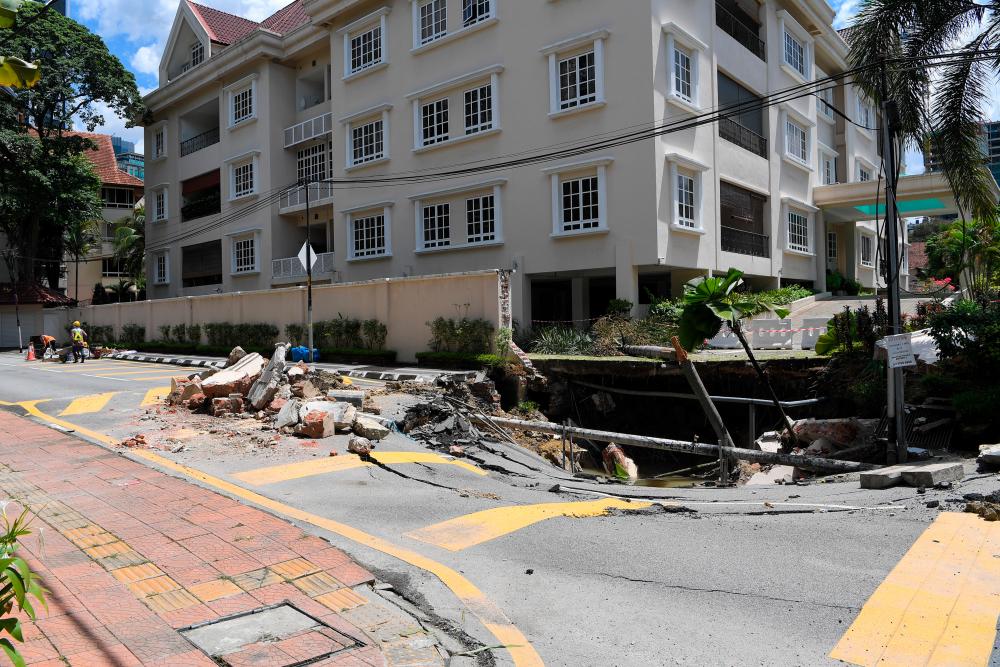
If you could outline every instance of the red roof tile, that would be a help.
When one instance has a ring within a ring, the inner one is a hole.
[[[74,301],[66,296],[49,288],[36,284],[19,284],[17,289],[18,303],[24,305],[38,304],[54,306],[70,305]],[[14,291],[12,283],[0,284],[0,305],[14,305]]]
[[[77,136],[89,139],[98,145],[96,150],[88,150],[83,153],[92,163],[98,176],[103,184],[108,185],[131,186],[140,189],[144,187],[143,181],[123,171],[118,168],[117,160],[110,135],[84,132],[65,132],[66,136]]]
[[[929,262],[926,251],[926,242],[922,241],[912,241],[908,247],[908,260],[910,275],[915,275],[918,270],[922,270],[927,268]]]
[[[281,35],[285,34],[309,22],[309,17],[302,6],[302,0],[295,0],[259,23],[248,19],[187,0],[188,4],[200,21],[213,42],[228,45],[238,42],[256,30],[262,28]]]
[[[310,19],[302,5],[302,0],[295,0],[260,23],[261,27],[281,35],[286,34],[299,27],[307,23]]]

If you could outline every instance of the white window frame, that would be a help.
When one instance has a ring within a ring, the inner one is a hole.
[[[809,119],[787,104],[783,104],[779,115],[782,146],[782,156],[784,161],[808,171],[813,171],[814,136],[815,132],[814,122]],[[790,151],[788,127],[789,123],[804,131],[805,137],[805,153],[804,160]]]
[[[387,6],[379,9],[338,30],[343,39],[343,80],[347,81],[381,69],[389,64],[389,46],[387,17],[391,8]],[[352,63],[353,50],[352,43],[354,38],[374,30],[377,26],[379,30],[379,59],[355,69]]]
[[[862,92],[857,88],[855,88],[856,108],[856,124],[857,129],[869,135],[873,134],[876,124],[876,118],[874,106],[866,100]]]
[[[500,131],[500,96],[499,75],[505,68],[498,64],[483,68],[406,95],[412,106],[413,152],[423,152],[494,134]],[[446,97],[450,98],[456,91],[461,91],[459,95],[449,103],[449,135],[447,140],[428,144],[424,142],[422,109],[428,103]],[[491,126],[483,126],[470,133],[465,123],[465,96],[468,92],[480,90],[488,86],[490,90],[490,106]],[[456,123],[462,123],[460,131]]]
[[[192,68],[197,66],[204,62],[205,58],[205,48],[203,43],[197,40],[191,47],[191,55],[190,64]]]
[[[154,223],[163,222],[169,218],[169,187],[166,185],[160,185],[151,189],[152,197],[152,213],[151,218]],[[162,197],[162,205],[163,203],[162,214],[159,209],[160,197]]]
[[[446,36],[448,32],[448,0],[412,0],[416,10],[416,18],[417,22],[415,34],[417,38],[415,45],[423,46]],[[429,35],[424,35],[424,19],[423,12],[426,7],[430,7],[430,25],[433,30]],[[441,16],[435,16],[439,9]]]
[[[152,142],[151,140],[152,152],[152,160],[160,160],[168,157],[168,129],[165,121],[152,127]]]
[[[814,39],[785,9],[777,12],[779,23],[778,33],[781,39],[780,47],[781,51],[781,68],[793,78],[803,83],[814,79],[813,73],[814,55]],[[786,58],[786,34],[802,47],[803,59],[801,70]]]
[[[542,49],[542,54],[548,58],[550,99],[550,119],[602,107],[606,105],[605,88],[605,42],[610,33],[606,30],[599,30],[553,44]],[[562,103],[559,71],[561,62],[569,58],[580,56],[593,51],[595,77],[594,99],[589,101],[564,108]]]
[[[497,124],[494,117],[495,101],[495,88],[492,78],[491,81],[462,91],[462,110],[464,135],[469,136],[495,129]],[[476,110],[470,114],[470,106],[474,106]],[[488,116],[488,123],[482,120],[484,115]],[[488,102],[484,104],[484,98],[488,95]]]
[[[486,13],[480,13],[476,16],[466,18],[466,11],[469,7],[476,8],[484,2],[484,0],[462,0],[463,15],[462,28],[469,28],[495,17],[496,15],[496,4],[497,0],[485,0],[487,7]]]
[[[464,14],[466,0],[449,0],[453,2],[458,2],[462,7],[460,18],[460,27],[440,33],[432,39],[424,41],[421,28],[420,7],[426,3],[422,0],[410,0],[412,17],[412,44],[411,53],[418,54],[491,25],[497,22],[497,4],[500,0],[487,0],[488,12],[479,15],[474,21],[466,22]],[[473,0],[476,4],[481,4],[484,0]],[[454,22],[448,20],[449,25]]]
[[[366,261],[388,258],[392,256],[391,234],[392,228],[391,210],[393,202],[381,202],[351,209],[344,211],[347,236],[348,255],[347,262]],[[379,216],[383,216],[383,236],[384,242],[382,251],[376,254],[359,255],[355,246],[354,221]]]
[[[458,187],[418,194],[410,197],[414,206],[416,253],[437,252],[503,244],[503,223],[502,188],[507,184],[507,179],[494,179],[489,181],[463,185]],[[424,207],[448,202],[451,206],[450,215],[455,233],[451,235],[448,244],[428,246],[424,240]],[[491,196],[493,200],[493,229],[492,238],[482,238],[487,236],[481,229],[476,239],[470,240],[473,236],[469,234],[469,202]],[[464,237],[465,241],[460,243],[456,240]]]
[[[226,103],[228,129],[232,130],[244,126],[257,119],[258,115],[257,74],[252,74],[224,88]],[[235,112],[235,105],[237,96],[249,91],[251,112],[247,115],[237,119]]]
[[[707,51],[707,45],[673,22],[661,26],[665,34],[667,61],[667,101],[685,111],[697,111],[701,109],[700,64],[702,54]],[[678,50],[682,51],[689,59],[690,79],[690,95],[684,95],[677,87],[676,74]]]
[[[824,144],[818,143],[819,155],[819,181],[820,185],[830,185],[837,184],[837,162],[840,156],[835,150]],[[827,179],[828,175],[830,175],[831,179]],[[830,167],[829,173],[828,166]]]
[[[254,229],[235,232],[228,234],[230,243],[230,257],[231,261],[230,274],[235,276],[252,275],[260,272],[262,243],[260,239],[261,233],[259,229]],[[238,244],[246,241],[250,241],[253,254],[253,265],[248,268],[240,269],[237,262]]]
[[[874,233],[869,230],[863,228],[859,228],[858,233],[857,260],[859,266],[865,268],[874,269],[875,265],[877,241]],[[865,243],[866,239],[869,245],[868,250],[869,259],[865,261]]]
[[[228,201],[233,202],[255,197],[260,193],[261,177],[259,160],[260,152],[255,150],[241,155],[230,158],[225,161],[228,175]],[[236,183],[236,169],[248,165],[250,166],[253,185],[252,190],[237,194]]]
[[[340,120],[345,128],[345,170],[349,171],[385,162],[390,159],[391,130],[390,119],[390,112],[392,105],[385,104],[366,110]],[[382,133],[382,149],[381,154],[375,156],[370,159],[356,162],[354,158],[354,142],[353,133],[354,129],[366,126],[381,121]]]
[[[828,231],[826,235],[826,258],[828,262],[839,260],[839,237],[837,231]]]
[[[666,176],[670,194],[670,204],[669,223],[672,230],[680,232],[699,234],[705,234],[703,210],[704,206],[704,174],[709,170],[709,166],[686,156],[673,153],[666,156],[667,165]],[[678,180],[681,175],[693,180],[694,192],[693,203],[694,213],[693,218],[686,220],[681,218],[681,203],[679,197],[679,184]]]
[[[170,272],[169,249],[153,253],[153,285],[166,285],[170,283]],[[161,260],[163,263],[163,271],[161,276],[160,267]]]
[[[306,181],[313,182],[324,181],[330,176],[331,166],[332,142],[327,140],[297,149],[296,154],[296,173],[297,181]]]
[[[607,167],[615,160],[609,156],[595,159],[561,165],[541,170],[550,177],[552,230],[551,237],[557,238],[604,233],[608,232]],[[593,226],[575,230],[564,230],[562,198],[562,184],[565,182],[597,176],[598,215]]]
[[[865,182],[874,181],[876,177],[875,167],[871,164],[862,158],[856,156],[855,161],[855,169],[854,178],[855,182]],[[867,171],[869,175],[868,179],[862,181],[862,171]]]
[[[817,118],[829,123],[836,123],[835,106],[835,82],[828,81],[822,84],[822,89],[816,93],[817,114]],[[822,80],[827,78],[827,74],[818,68],[816,68],[815,72],[817,80]]]
[[[421,140],[420,146],[430,146],[448,141],[450,137],[451,123],[450,102],[449,97],[445,96],[425,103],[420,104]]]
[[[499,237],[500,222],[499,218],[500,209],[499,185],[491,192],[463,198],[465,206],[465,216],[466,244],[471,246],[496,243]],[[483,214],[488,210],[492,212],[492,221],[491,230],[487,231],[485,225],[487,217]],[[478,210],[479,217],[478,221],[473,219]],[[478,231],[473,231],[474,225],[479,225]]]
[[[451,227],[452,217],[451,204],[448,200],[428,203],[422,203],[418,210],[419,216],[419,226],[418,249],[427,249],[447,247],[451,245]],[[433,225],[431,229],[427,228],[429,223]]]
[[[785,253],[811,256],[815,255],[817,225],[816,224],[816,215],[820,209],[795,199],[786,197],[782,199],[782,216],[781,220],[782,228],[783,248]],[[791,239],[791,215],[796,215],[805,218],[806,244],[793,243]]]
[[[900,271],[901,275],[909,275],[909,264],[908,251],[910,244],[905,242],[901,244],[900,265]]]

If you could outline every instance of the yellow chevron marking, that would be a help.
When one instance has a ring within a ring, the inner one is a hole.
[[[92,413],[101,411],[118,392],[108,392],[106,393],[96,394],[77,398],[70,403],[68,407],[61,412],[60,416],[76,415]]]
[[[156,387],[148,390],[145,395],[140,407],[149,407],[159,405],[165,397],[170,393],[170,386],[165,386],[163,387]]]

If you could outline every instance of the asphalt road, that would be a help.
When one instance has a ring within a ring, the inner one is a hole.
[[[463,576],[508,617],[547,665],[808,665],[841,664],[829,656],[868,599],[943,509],[961,509],[944,501],[970,491],[991,492],[1000,486],[994,475],[968,477],[957,489],[918,494],[914,488],[862,491],[856,479],[824,484],[726,489],[652,489],[588,485],[517,451],[482,459],[495,468],[484,474],[446,462],[406,463],[407,458],[427,452],[418,443],[395,433],[379,444],[378,452],[397,452],[402,463],[336,468],[346,457],[328,458],[329,449],[346,452],[344,435],[322,441],[320,451],[291,447],[261,457],[234,441],[231,447],[200,447],[195,438],[184,451],[163,458],[210,475],[202,483],[236,485],[230,492],[246,499],[256,493],[298,513],[296,523],[341,547],[421,607],[491,646],[499,644],[462,597],[432,566],[415,566],[379,544],[393,544]],[[167,385],[178,369],[113,361],[82,366],[26,363],[12,355],[0,354],[0,402],[36,401],[43,414],[117,439],[130,434],[147,409],[151,391]],[[587,513],[594,502],[610,502],[606,492],[632,497],[633,512],[615,511],[609,516],[561,516]],[[695,512],[672,512],[648,501],[688,507]],[[87,412],[79,407],[106,398],[103,409]],[[498,664],[512,664],[510,653],[496,650]],[[343,526],[379,539],[364,542]],[[942,500],[939,510],[925,507],[930,500]],[[549,491],[558,482],[562,492]]]

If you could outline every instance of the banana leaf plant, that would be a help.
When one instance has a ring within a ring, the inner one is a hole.
[[[19,539],[33,532],[29,529],[30,521],[27,508],[12,521],[4,510],[3,517],[4,522],[3,531],[0,535],[0,647],[15,667],[25,667],[25,662],[12,640],[23,642],[22,625],[17,613],[22,612],[32,620],[36,619],[36,612],[31,598],[47,609],[45,597],[46,591],[39,582],[38,578],[25,560],[15,554]]]
[[[679,324],[678,337],[683,348],[690,351],[717,335],[724,325],[729,327],[744,349],[755,371],[765,387],[775,407],[781,415],[784,428],[792,435],[792,424],[774,390],[765,371],[756,359],[748,342],[743,327],[743,322],[765,313],[771,313],[779,319],[786,318],[790,311],[763,300],[750,293],[736,290],[743,284],[743,272],[731,267],[725,276],[702,277],[688,282],[684,288],[683,309]]]
[[[15,88],[31,88],[39,82],[41,77],[40,61],[28,62],[16,57],[0,55],[0,85]],[[14,27],[17,12],[24,0],[0,0],[0,29],[8,29]]]

